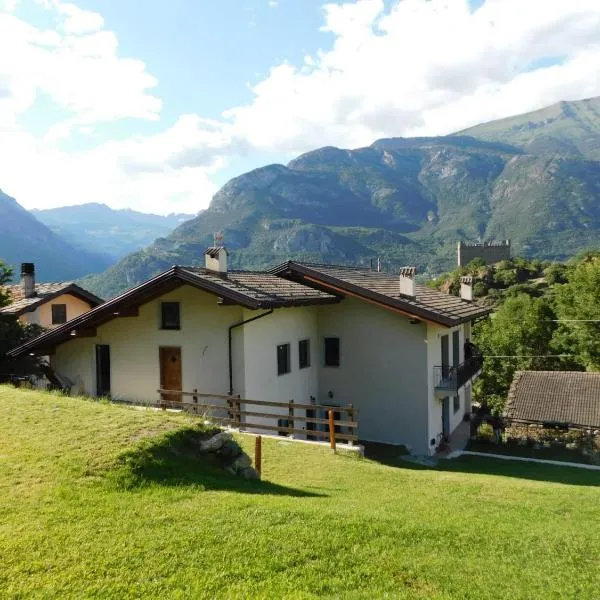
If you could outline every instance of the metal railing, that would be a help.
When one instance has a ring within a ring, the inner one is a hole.
[[[458,392],[459,389],[465,385],[465,383],[480,372],[483,366],[483,357],[480,355],[476,355],[455,366],[444,365],[440,366],[434,366],[434,387],[436,391],[447,391],[451,395]]]

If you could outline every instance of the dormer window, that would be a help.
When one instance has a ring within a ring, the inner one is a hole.
[[[161,329],[166,330],[180,330],[180,302],[161,302]]]

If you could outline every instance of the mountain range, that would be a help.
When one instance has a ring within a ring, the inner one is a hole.
[[[36,276],[39,281],[57,281],[74,279],[107,268],[113,261],[104,255],[75,248],[67,241],[52,231],[17,203],[15,199],[5,194],[0,189],[0,259],[15,269],[14,275],[18,276],[17,270],[21,262],[34,262],[36,266]]]
[[[455,265],[457,239],[512,239],[514,253],[549,259],[564,259],[581,249],[600,244],[600,98],[571,102],[562,102],[538,111],[477,126],[452,135],[437,137],[380,139],[368,147],[350,150],[327,147],[306,153],[286,165],[268,165],[232,179],[218,191],[206,211],[176,228],[171,234],[130,255],[100,275],[86,281],[96,292],[110,296],[174,264],[202,264],[204,248],[211,244],[215,230],[223,232],[232,268],[260,268],[291,258],[321,262],[368,264],[378,256],[386,269],[410,263],[433,274]]]
[[[89,204],[51,209],[27,211],[13,198],[0,191],[0,259],[14,268],[14,276],[18,277],[18,268],[21,262],[35,262],[37,281],[55,281],[77,279],[89,274],[103,271],[123,256],[147,245],[159,236],[167,234],[192,215],[176,214],[165,216],[142,213],[130,210],[114,210],[103,204]]]
[[[115,210],[104,204],[89,203],[80,205],[41,210],[33,209],[31,212],[36,218],[73,245],[86,251],[92,251],[104,255],[112,263],[132,252],[149,244],[159,237],[168,235],[174,228],[196,215],[172,214],[165,216],[143,213],[127,209]]]

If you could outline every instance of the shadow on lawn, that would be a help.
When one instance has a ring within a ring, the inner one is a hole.
[[[492,475],[581,486],[600,487],[600,471],[594,471],[565,466],[544,465],[539,463],[515,461],[465,455],[454,459],[439,459],[435,465],[423,465],[403,460],[402,456],[406,454],[406,450],[400,446],[377,445],[365,444],[365,458],[390,466],[404,469],[427,470]]]
[[[321,497],[325,495],[282,486],[264,481],[250,481],[226,472],[217,456],[213,454],[201,453],[199,449],[201,441],[210,437],[210,433],[199,429],[189,428],[171,432],[160,437],[143,441],[135,448],[120,455],[114,468],[106,474],[109,483],[121,490],[132,490],[155,484],[163,486],[183,487],[188,486],[208,490],[218,490],[250,494],[283,495],[298,497]]]

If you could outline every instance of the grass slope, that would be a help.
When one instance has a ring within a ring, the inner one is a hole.
[[[246,482],[225,475],[193,458],[187,442],[193,434],[194,422],[184,415],[146,411],[0,387],[0,588],[2,597],[311,598],[593,598],[600,584],[600,475],[592,472],[473,459],[449,462],[439,469],[427,469],[407,464],[386,464],[331,453],[323,448],[268,439],[264,447],[264,482]],[[240,441],[250,449],[254,438],[240,435]]]

